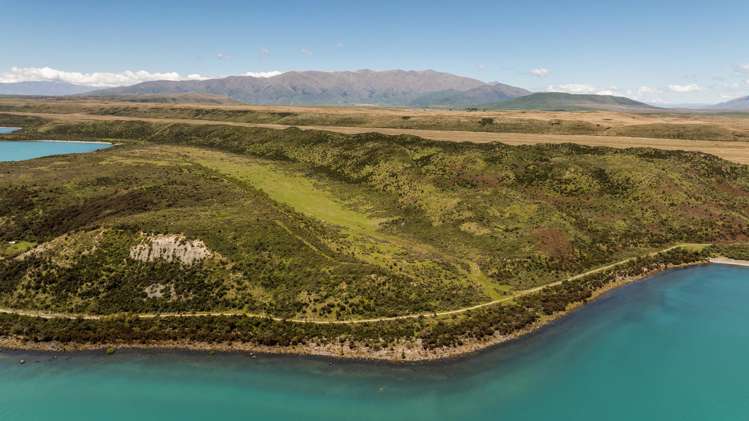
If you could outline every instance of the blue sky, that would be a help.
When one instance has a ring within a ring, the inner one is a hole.
[[[245,73],[294,70],[433,69],[474,77],[486,81],[499,81],[531,89],[622,94],[654,102],[686,103],[715,101],[749,94],[749,1],[603,1],[402,1],[357,2],[353,1],[280,1],[272,2],[234,1],[130,1],[107,4],[102,1],[31,1],[0,0],[0,82],[59,78],[70,81],[102,85],[124,84],[152,78],[214,77]]]

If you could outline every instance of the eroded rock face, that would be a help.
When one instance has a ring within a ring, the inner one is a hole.
[[[130,249],[130,258],[140,261],[147,262],[152,262],[156,260],[161,259],[171,262],[179,262],[186,265],[191,265],[211,256],[212,252],[207,247],[201,240],[188,240],[182,235],[171,234],[169,235],[154,235],[148,236],[139,244]]]

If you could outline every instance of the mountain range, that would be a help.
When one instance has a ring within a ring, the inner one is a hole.
[[[81,94],[97,90],[99,88],[88,86],[78,85],[60,81],[30,81],[28,82],[4,83],[0,83],[0,95],[18,95],[41,96],[61,96]]]
[[[749,96],[739,98],[718,104],[712,108],[716,109],[732,111],[749,111]]]
[[[423,71],[409,71],[397,70],[383,71],[361,70],[359,71],[327,72],[318,71],[288,72],[272,77],[233,76],[224,78],[198,81],[160,81],[146,82],[131,86],[97,91],[91,94],[101,96],[196,93],[226,96],[237,101],[259,104],[308,105],[376,105],[407,106],[464,105],[497,102],[531,93],[523,89],[498,83],[489,84],[475,79],[429,70]]]
[[[573,111],[580,110],[651,111],[659,108],[624,97],[601,95],[588,95],[547,92],[534,93],[521,88],[497,82],[486,83],[476,79],[430,70],[419,71],[391,70],[385,71],[360,70],[335,72],[313,71],[291,71],[270,77],[236,76],[203,80],[175,81],[150,81],[129,86],[101,89],[58,81],[0,83],[0,95],[21,95],[54,96],[81,95],[132,101],[173,103],[194,102],[219,104],[239,103],[282,105],[366,105],[419,107],[547,110]],[[731,111],[749,111],[749,96],[711,106],[707,105],[690,107],[704,110]]]
[[[640,111],[657,110],[657,107],[625,97],[606,95],[578,94],[574,94],[555,92],[542,92],[523,96],[486,106],[488,108],[541,110],[562,111],[606,110],[613,111]]]
[[[474,106],[496,102],[509,100],[531,94],[531,92],[524,89],[496,82],[492,82],[465,91],[451,90],[439,91],[423,95],[409,104],[413,106],[430,107],[465,107]]]

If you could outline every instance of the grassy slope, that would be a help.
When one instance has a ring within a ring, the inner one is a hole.
[[[40,242],[36,253],[0,260],[0,306],[92,313],[231,309],[318,320],[354,319],[460,308],[546,283],[674,242],[746,239],[749,180],[748,169],[704,155],[646,150],[619,151],[566,145],[525,147],[444,143],[377,135],[346,136],[328,133],[159,124],[98,122],[72,125],[42,124],[37,125],[41,137],[141,139],[107,151],[0,165],[0,241],[20,240],[23,249]],[[175,340],[206,341],[243,341],[266,345],[356,342],[371,351],[395,346],[410,337],[426,350],[510,334],[587,298],[605,284],[669,263],[691,262],[705,257],[676,249],[666,255],[637,259],[621,267],[560,284],[492,306],[436,319],[417,318],[364,324],[310,325],[241,317],[207,317],[184,319],[43,320],[14,315],[0,315],[0,332],[38,341],[56,340],[81,342]],[[191,266],[164,261],[136,262],[128,256],[130,248],[142,242],[145,234],[184,234],[187,239],[202,239],[215,254]],[[146,291],[157,284],[174,293],[148,299]],[[391,351],[389,358],[400,358],[400,351]]]
[[[245,309],[279,315],[325,317],[399,314],[417,308],[421,310],[459,306],[482,299],[480,293],[447,269],[443,278],[410,277],[397,269],[355,258],[351,249],[368,246],[365,237],[350,238],[341,227],[315,220],[273,200],[245,180],[243,176],[226,168],[232,158],[196,150],[194,158],[178,149],[135,146],[86,156],[70,156],[67,165],[58,159],[45,159],[13,165],[22,177],[3,177],[3,213],[7,219],[0,227],[3,239],[26,238],[51,244],[43,254],[5,263],[4,305],[16,307],[102,312],[172,310]],[[128,250],[140,241],[142,233],[183,233],[189,238],[202,238],[219,257],[188,268],[173,263],[141,264],[128,259]],[[174,285],[179,299],[145,299],[145,287],[157,283]],[[335,202],[309,196],[325,209],[336,208]],[[403,250],[401,257],[422,258],[424,267],[432,266],[431,260]],[[404,293],[405,284],[418,288],[418,295]],[[257,178],[264,188],[278,184],[263,184],[264,177]],[[19,276],[6,276],[9,270]],[[350,218],[334,222],[349,223]],[[213,171],[210,165],[226,172]],[[23,180],[35,180],[29,186]]]
[[[708,242],[746,237],[749,220],[749,176],[746,168],[703,155],[646,150],[620,151],[571,146],[518,147],[430,142],[414,138],[373,135],[346,136],[331,133],[137,123],[94,122],[85,124],[44,126],[45,135],[147,140],[98,153],[2,165],[0,173],[0,239],[47,243],[44,252],[21,260],[4,260],[1,304],[8,306],[84,312],[239,309],[284,316],[330,319],[382,316],[457,308],[554,281],[621,258],[677,242]],[[203,240],[216,256],[190,268],[169,262],[137,263],[128,257],[129,249],[143,240],[143,233],[183,233],[187,238]],[[146,288],[155,284],[174,286],[176,297],[146,298]]]

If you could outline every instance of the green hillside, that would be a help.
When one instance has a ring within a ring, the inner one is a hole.
[[[89,314],[148,313],[183,311],[237,311],[283,318],[330,321],[363,319],[452,310],[499,299],[632,256],[684,242],[704,243],[745,238],[749,233],[749,168],[704,155],[650,150],[617,150],[567,145],[525,147],[438,142],[373,134],[350,136],[324,132],[129,122],[93,122],[77,124],[45,124],[27,136],[122,140],[122,144],[106,151],[0,164],[0,242],[24,245],[0,253],[0,307]],[[563,289],[564,294],[516,307],[499,306],[484,333],[511,330],[535,320],[535,306],[581,299],[590,293]],[[251,337],[289,341],[288,335],[339,335],[349,331],[271,325],[254,326]],[[447,326],[428,325],[453,339],[473,331],[462,316]],[[416,321],[386,335],[396,337],[416,335],[426,325]]]

